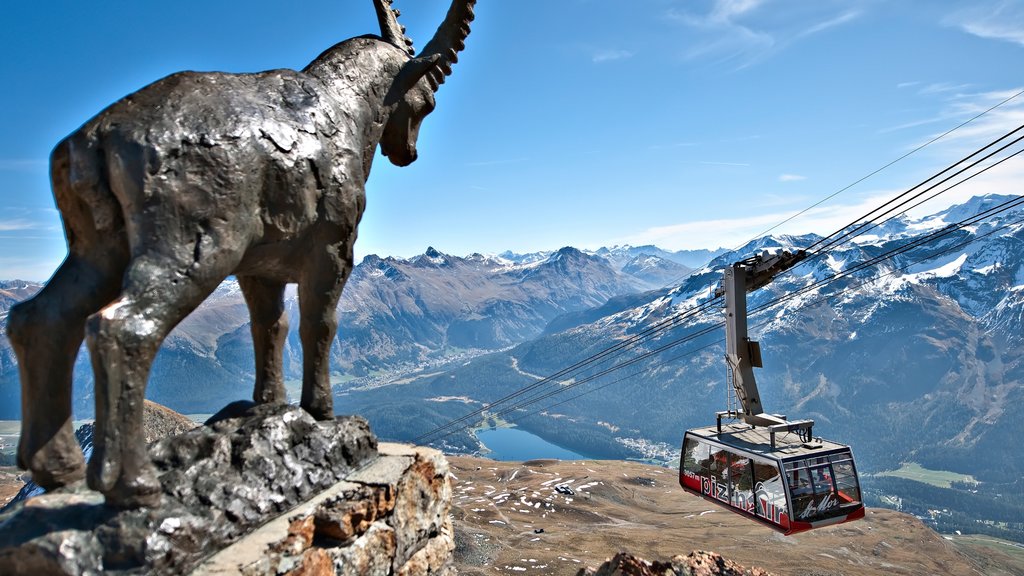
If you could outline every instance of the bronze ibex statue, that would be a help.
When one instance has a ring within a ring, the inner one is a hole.
[[[377,145],[393,164],[404,167],[415,160],[419,123],[435,108],[434,93],[450,72],[469,32],[475,0],[454,0],[432,40],[416,55],[388,0],[373,0],[382,35],[353,38],[331,47],[301,71],[275,70],[252,74],[182,72],[166,77],[111,105],[57,145],[51,156],[52,188],[63,222],[70,253],[39,295],[10,309],[7,332],[20,364],[23,421],[17,461],[47,490],[87,478],[89,486],[104,493],[108,504],[123,508],[158,504],[161,488],[142,439],[143,399],[151,364],[163,339],[229,275],[236,275],[250,312],[256,364],[255,402],[284,403],[282,348],[289,328],[283,300],[285,283],[298,283],[303,359],[302,407],[320,420],[334,417],[329,377],[329,348],[337,330],[336,305],[353,265],[353,245],[365,203],[365,185]],[[72,366],[85,336],[95,375],[96,423],[93,454],[87,469],[71,428]]]

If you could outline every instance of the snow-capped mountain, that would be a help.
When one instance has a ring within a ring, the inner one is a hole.
[[[539,335],[550,321],[560,315],[599,306],[612,297],[648,288],[658,271],[638,268],[635,276],[618,268],[609,259],[572,248],[535,254],[490,256],[478,254],[461,257],[445,254],[431,247],[420,255],[409,258],[368,256],[354,268],[339,305],[339,336],[332,351],[332,370],[340,380],[390,380],[400,371],[438,364],[507,347]],[[213,412],[228,400],[247,397],[253,376],[253,362],[248,312],[236,281],[229,279],[173,331],[162,347],[153,368],[148,393],[151,398],[184,412]],[[0,330],[0,418],[17,418],[19,399],[15,358]],[[294,286],[285,293],[293,331],[285,349],[286,372],[291,379],[301,379],[301,348],[298,341],[298,304]],[[8,308],[42,288],[38,283],[12,281],[0,283],[0,327],[5,325]],[[80,353],[75,373],[77,413],[85,417],[92,412],[91,378],[87,355]],[[684,275],[686,270],[670,262],[666,269]]]
[[[765,367],[756,371],[763,403],[769,411],[817,420],[816,433],[852,444],[865,471],[898,467],[901,461],[915,461],[936,469],[955,470],[993,481],[1014,482],[1024,475],[1024,455],[1007,451],[1024,433],[1024,354],[1021,344],[1024,308],[1024,209],[1017,208],[937,238],[926,235],[1011,198],[988,196],[924,218],[899,218],[803,262],[748,298],[752,337],[761,342]],[[558,444],[595,456],[638,456],[676,451],[683,428],[713,422],[715,410],[724,409],[726,374],[718,306],[644,340],[627,352],[535,391],[533,397],[574,384],[613,365],[657,349],[664,351],[573,389],[502,416]],[[708,299],[726,264],[766,250],[801,249],[821,239],[814,235],[763,237],[693,273],[673,288],[613,298],[598,308],[556,318],[542,337],[435,376],[402,390],[410,398],[458,398],[433,404],[438,423],[508,394],[686,312]],[[345,400],[372,416],[380,397],[351,395]],[[858,270],[858,265],[913,243],[912,249]],[[403,428],[380,412],[380,425],[390,431]],[[409,430],[409,439],[430,429]]]
[[[617,245],[609,248],[605,247],[595,250],[594,254],[604,257],[620,268],[638,257],[645,256],[654,256],[677,263],[692,269],[703,266],[716,257],[726,252],[724,248],[711,249],[668,251],[652,245],[637,246],[623,245]]]

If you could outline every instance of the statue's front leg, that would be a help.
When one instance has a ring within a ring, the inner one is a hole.
[[[326,242],[320,245],[305,264],[303,275],[299,285],[300,335],[303,351],[303,380],[301,407],[319,420],[334,419],[333,400],[330,379],[330,349],[337,332],[337,305],[345,283],[352,269],[352,245],[356,236],[354,231],[342,241],[332,244]]]
[[[152,321],[152,307],[138,301],[133,294],[120,298],[90,318],[87,327],[87,341],[92,359],[95,380],[96,414],[93,455],[88,466],[88,483],[92,489],[105,493],[107,504],[121,508],[157,505],[162,491],[155,470],[146,453],[143,407],[149,370],[162,337],[156,331],[156,323]]]
[[[93,456],[88,465],[87,478],[90,487],[104,493],[108,504],[120,508],[156,505],[160,501],[161,487],[147,452],[143,422],[143,408],[146,384],[152,364],[160,345],[172,329],[204,300],[234,267],[240,258],[213,258],[195,263],[170,259],[158,253],[149,252],[135,258],[125,274],[126,281],[120,297],[88,320],[86,331],[87,342],[92,356],[96,391],[96,421]]]

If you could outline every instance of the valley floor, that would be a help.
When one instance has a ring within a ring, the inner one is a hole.
[[[523,574],[575,574],[580,567],[597,566],[620,550],[651,560],[664,560],[696,550],[712,550],[747,567],[757,566],[781,575],[813,574],[817,576],[874,574],[915,575],[947,574],[1024,575],[1024,557],[1013,544],[982,538],[941,536],[912,516],[885,509],[870,508],[864,520],[786,537],[680,490],[675,470],[628,462],[535,460],[520,463],[450,456],[453,479],[453,510],[456,528],[456,562],[461,575]]]

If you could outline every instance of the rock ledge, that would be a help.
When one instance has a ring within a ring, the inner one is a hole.
[[[588,568],[579,571],[576,576],[773,576],[768,572],[759,568],[745,568],[715,552],[695,551],[685,556],[677,555],[668,562],[649,562],[627,553],[619,553],[596,569]]]

